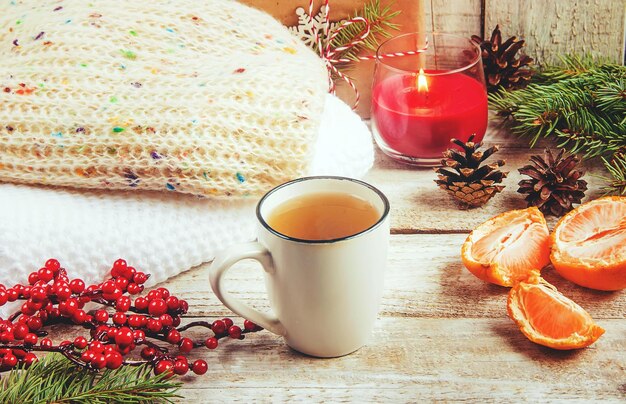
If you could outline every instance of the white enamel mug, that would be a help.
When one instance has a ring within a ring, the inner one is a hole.
[[[362,181],[341,177],[306,177],[283,184],[268,192],[257,205],[258,241],[233,246],[217,255],[210,270],[210,284],[217,297],[234,312],[276,334],[283,336],[290,347],[305,354],[318,357],[335,357],[349,354],[364,345],[374,326],[382,294],[389,236],[389,202],[381,191]],[[267,224],[267,217],[275,208],[290,199],[307,194],[333,192],[350,194],[370,202],[378,211],[379,219],[374,225],[356,234],[333,240],[305,240],[289,237],[274,230]],[[263,313],[236,299],[222,287],[222,279],[227,270],[239,260],[253,258],[262,264],[272,313]]]

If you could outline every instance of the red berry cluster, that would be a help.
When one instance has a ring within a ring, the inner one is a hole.
[[[66,271],[56,259],[49,259],[41,269],[28,275],[28,285],[16,285],[8,289],[0,283],[0,306],[17,300],[24,301],[20,309],[6,320],[0,319],[0,371],[10,370],[19,365],[27,367],[38,359],[33,351],[59,352],[75,363],[93,370],[118,368],[124,365],[135,366],[145,364],[152,365],[156,374],[165,373],[183,375],[190,370],[197,374],[204,374],[209,367],[204,360],[197,360],[190,364],[186,356],[195,348],[203,346],[214,350],[218,345],[218,340],[225,337],[244,339],[243,334],[262,329],[250,321],[245,321],[243,330],[227,317],[213,322],[196,321],[180,327],[181,316],[189,310],[187,302],[174,296],[164,287],[150,291],[145,297],[139,296],[133,300],[129,295],[136,295],[142,292],[149,275],[138,271],[121,259],[115,261],[111,269],[111,277],[102,283],[88,286],[80,279],[69,280]],[[50,338],[38,338],[48,336],[43,327],[60,323],[76,324],[90,330],[90,339],[80,336],[71,341],[63,341],[56,347]],[[182,332],[193,327],[203,327],[212,330],[213,335],[202,341],[194,341],[190,338],[183,336]],[[90,302],[101,303],[105,308],[86,312],[83,307]],[[127,359],[139,345],[143,346],[139,360]],[[169,352],[164,343],[174,345],[178,350],[178,356]]]

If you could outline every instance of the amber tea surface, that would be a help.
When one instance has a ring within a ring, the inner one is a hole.
[[[292,198],[278,206],[268,215],[268,223],[274,230],[289,237],[307,240],[329,240],[351,236],[369,228],[379,220],[381,215],[371,203],[354,195],[339,193],[313,193]]]

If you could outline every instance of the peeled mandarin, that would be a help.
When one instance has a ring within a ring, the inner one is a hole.
[[[482,280],[503,286],[511,286],[532,276],[539,274],[542,268],[549,263],[549,233],[544,216],[535,206],[527,209],[506,212],[492,218],[482,224],[472,231],[462,246],[462,261],[469,271]]]

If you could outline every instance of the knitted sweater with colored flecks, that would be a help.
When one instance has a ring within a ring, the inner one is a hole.
[[[153,0],[149,1],[29,0],[0,0],[0,181],[85,188],[165,190],[219,198],[257,196],[278,184],[307,173],[312,160],[327,89],[327,73],[322,61],[270,15],[230,0]]]

